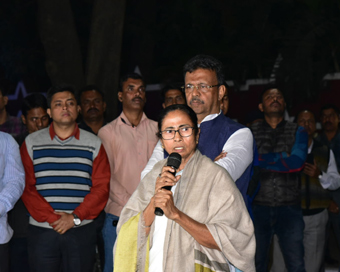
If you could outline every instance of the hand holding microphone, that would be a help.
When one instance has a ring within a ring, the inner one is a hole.
[[[182,159],[180,154],[174,152],[169,155],[167,163],[167,166],[169,166],[176,170],[178,169],[181,163],[181,159]],[[155,213],[155,214],[159,216],[163,216],[164,213],[162,209],[157,207],[156,206]],[[171,190],[172,186],[165,186],[161,189]],[[174,172],[168,172],[175,176],[176,172],[176,171]]]

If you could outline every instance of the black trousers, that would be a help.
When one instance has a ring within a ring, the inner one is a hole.
[[[9,244],[7,243],[5,244],[0,244],[0,272],[9,272]]]
[[[70,229],[63,236],[52,229],[43,228],[30,225],[28,231],[28,247],[30,268],[32,272],[84,272],[92,272],[94,266],[95,258],[96,234],[95,223],[91,223],[80,227]]]

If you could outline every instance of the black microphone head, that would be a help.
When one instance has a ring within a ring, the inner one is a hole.
[[[168,166],[170,166],[174,168],[174,169],[178,169],[181,163],[182,158],[181,155],[175,152],[174,152],[170,154],[168,158],[167,165]]]

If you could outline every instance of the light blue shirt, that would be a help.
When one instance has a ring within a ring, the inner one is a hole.
[[[12,136],[4,132],[0,132],[0,244],[5,244],[12,238],[13,232],[7,221],[7,213],[13,208],[15,204],[22,194],[25,186],[25,175],[24,170],[21,159],[18,145]]]

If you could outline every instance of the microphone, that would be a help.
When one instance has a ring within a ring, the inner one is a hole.
[[[169,155],[167,163],[167,166],[171,166],[173,169],[177,170],[179,167],[181,163],[182,158],[181,155],[175,152],[174,152]],[[164,214],[163,210],[160,208],[156,207],[155,211],[155,215],[159,216],[163,216]],[[171,190],[172,186],[165,186],[161,188],[163,188],[167,190]],[[175,176],[176,172],[176,171],[174,172],[169,172]]]

